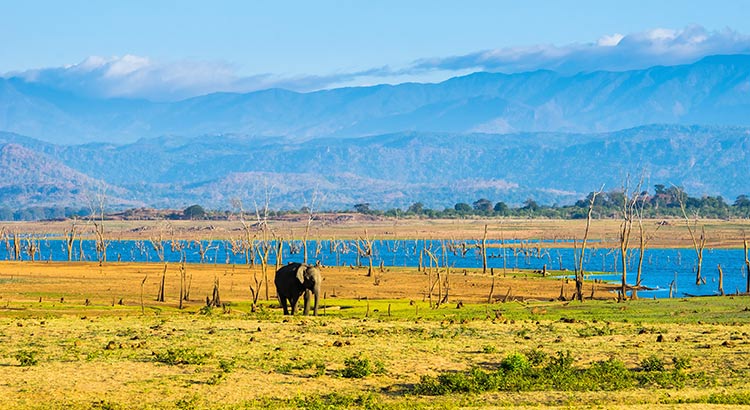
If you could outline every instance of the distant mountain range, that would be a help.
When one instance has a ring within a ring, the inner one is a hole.
[[[347,138],[403,132],[434,133],[480,133],[501,134],[521,132],[608,132],[654,123],[750,126],[750,55],[728,55],[708,57],[692,64],[621,72],[602,71],[565,75],[549,71],[537,71],[517,74],[477,73],[434,84],[412,83],[336,89],[305,93],[274,89],[243,94],[217,93],[174,102],[156,102],[126,99],[91,99],[17,78],[0,79],[0,129],[59,144],[77,144],[92,142],[119,144],[167,135],[186,136],[234,134],[255,137],[282,137],[292,142],[324,137]]]
[[[212,208],[229,209],[233,198],[242,199],[247,210],[263,203],[267,194],[272,208],[298,209],[313,202],[316,209],[350,209],[356,203],[369,202],[373,208],[407,207],[418,200],[429,207],[439,208],[483,198],[517,205],[530,197],[542,203],[570,203],[605,184],[605,190],[619,189],[628,173],[635,179],[645,173],[647,184],[682,184],[691,195],[723,195],[730,203],[737,195],[750,193],[750,127],[654,125],[603,133],[563,133],[533,132],[505,134],[405,132],[358,138],[319,138],[300,143],[282,140],[225,135],[186,138],[163,137],[122,145],[107,144],[57,145],[10,133],[0,133],[0,204],[15,207],[53,204],[86,207],[95,193],[106,192],[110,208],[139,206],[182,207],[196,203]]]
[[[632,71],[583,73],[567,76],[544,70],[517,74],[477,73],[436,84],[408,84],[335,89],[308,93],[272,90],[243,94],[219,93],[173,102],[119,99],[90,99],[15,78],[0,79],[0,131],[0,173],[0,207],[17,209],[31,206],[88,207],[95,194],[105,192],[110,207],[181,207],[195,203],[224,210],[238,197],[249,208],[269,197],[273,208],[299,208],[313,204],[319,209],[345,209],[367,201],[374,208],[406,207],[416,201],[438,208],[483,198],[514,205],[530,197],[542,203],[569,203],[600,187],[618,189],[628,173],[635,179],[644,173],[648,184],[682,184],[691,195],[723,195],[729,201],[750,191],[750,55],[712,56],[692,64]]]

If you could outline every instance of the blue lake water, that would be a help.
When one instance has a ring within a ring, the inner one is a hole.
[[[669,284],[674,281],[677,289],[673,296],[718,294],[718,264],[722,267],[724,274],[724,289],[726,293],[745,292],[744,252],[740,249],[708,249],[704,251],[702,275],[707,283],[695,285],[696,253],[690,249],[646,249],[643,266],[642,285],[655,290],[638,292],[641,297],[669,297]],[[373,265],[418,267],[421,250],[427,247],[443,266],[447,264],[455,269],[482,267],[481,254],[474,241],[406,240],[376,240],[373,244]],[[503,268],[540,269],[545,265],[549,269],[574,269],[574,249],[560,246],[560,242],[504,240],[505,249],[491,247],[502,242],[488,240],[488,266],[500,274]],[[366,257],[358,257],[356,241],[324,241],[308,241],[309,261],[319,261],[325,265],[357,265],[358,259],[362,265],[368,265]],[[138,262],[157,262],[161,259],[150,241],[119,240],[110,242],[107,247],[107,261]],[[619,282],[621,273],[619,249],[587,248],[584,260],[584,271],[606,272],[592,277]],[[229,241],[203,242],[203,263],[216,264],[245,264],[248,256]],[[163,241],[164,261],[179,262],[183,256],[188,263],[201,263],[201,246],[195,241],[182,241],[174,248],[171,242]],[[64,240],[37,238],[39,252],[35,256],[36,260],[67,261],[68,257]],[[73,251],[73,260],[96,261],[95,240],[76,241]],[[304,260],[302,241],[284,241],[282,254],[284,262]],[[638,250],[633,250],[628,266],[628,284],[635,283]],[[11,253],[0,248],[0,259],[9,260]],[[27,240],[23,240],[23,259],[28,261]],[[269,259],[269,263],[275,263],[275,241]],[[426,254],[423,259],[426,266],[431,262]]]

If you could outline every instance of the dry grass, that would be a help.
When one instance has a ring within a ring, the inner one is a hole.
[[[353,239],[362,236],[366,228],[369,236],[378,239],[481,239],[485,224],[489,226],[489,239],[513,239],[526,240],[533,239],[560,240],[581,239],[585,226],[585,220],[507,219],[463,219],[441,220],[366,218],[360,215],[348,215],[344,219],[336,215],[320,214],[312,225],[310,239]],[[104,224],[111,239],[148,239],[167,224],[170,238],[183,239],[228,239],[240,236],[242,225],[237,221],[108,221]],[[750,220],[701,220],[700,224],[705,226],[708,238],[707,247],[741,247],[744,232],[750,233]],[[683,220],[670,218],[659,230],[649,246],[662,247],[691,247],[692,243]],[[7,223],[3,225],[7,231],[54,235],[63,235],[70,227],[70,221],[32,222]],[[589,238],[602,241],[608,247],[617,240],[619,220],[593,220]],[[271,228],[282,238],[302,238],[307,221],[302,218],[288,218],[280,221],[271,221]],[[661,220],[649,220],[645,222],[647,232],[654,232]],[[85,230],[91,230],[85,223],[79,222],[79,227]]]
[[[43,311],[51,306],[62,309],[83,306],[88,299],[91,308],[98,306],[105,307],[122,304],[133,307],[141,305],[141,285],[143,281],[143,304],[147,307],[164,307],[155,301],[164,268],[162,263],[107,263],[100,267],[97,263],[35,262],[0,262],[0,303],[29,302],[28,310],[35,310],[33,302],[44,302],[39,309]],[[428,301],[428,282],[431,276],[412,268],[387,267],[382,272],[377,268],[371,277],[367,277],[367,268],[325,267],[324,271],[323,296],[330,299],[399,299],[419,301]],[[230,301],[248,301],[251,295],[248,286],[257,278],[262,281],[263,275],[260,266],[213,264],[186,264],[186,271],[191,282],[189,307],[197,308],[203,305],[206,297],[211,295],[215,279],[219,279],[221,298]],[[567,298],[572,296],[574,285],[572,281],[555,279],[527,272],[497,269],[495,273],[494,300],[548,300],[558,298],[562,287]],[[475,303],[487,302],[492,277],[475,269],[456,269],[449,274],[449,299],[454,302]],[[178,302],[180,278],[179,264],[168,264],[165,289],[167,306],[176,306]],[[617,288],[611,284],[586,284],[587,297],[592,286],[596,287],[595,298],[613,299],[609,290]],[[274,301],[273,266],[268,269],[269,299]],[[262,287],[261,300],[265,299],[265,287]],[[432,296],[437,299],[437,287]]]
[[[273,301],[263,303],[256,312],[250,312],[248,284],[254,273],[246,267],[226,265],[188,265],[188,273],[193,275],[193,300],[184,311],[177,310],[178,267],[170,265],[167,278],[167,303],[154,302],[163,266],[155,264],[10,263],[0,265],[0,408],[172,408],[363,407],[426,408],[547,406],[616,408],[634,405],[673,409],[678,401],[702,401],[710,393],[748,391],[750,349],[749,300],[727,298],[629,302],[590,301],[583,304],[546,301],[559,293],[560,280],[518,277],[498,278],[498,294],[512,286],[514,295],[545,301],[484,304],[490,278],[475,272],[453,274],[450,303],[433,310],[423,298],[426,274],[396,268],[383,274],[379,286],[361,270],[347,268],[325,269],[326,317],[283,317]],[[422,376],[477,367],[493,369],[506,354],[534,349],[551,355],[559,351],[573,351],[577,367],[615,356],[634,369],[644,358],[654,354],[670,363],[672,356],[687,359],[692,363],[691,372],[697,382],[682,389],[644,389],[615,392],[522,392],[422,397],[409,393]],[[381,362],[387,372],[350,380],[339,375],[346,358],[359,355]],[[210,293],[215,276],[220,278],[222,299],[232,304],[225,310],[198,313],[205,295]],[[204,363],[169,365],[156,359],[173,349],[188,349],[186,355],[205,356]],[[29,351],[39,363],[25,368],[15,355]],[[140,283],[146,276],[143,314],[140,305]],[[457,309],[456,301],[463,300],[467,306]],[[384,311],[393,304],[393,317]],[[698,405],[683,404],[684,408],[702,408]],[[577,318],[572,321],[559,321],[560,317]]]
[[[1,319],[2,341],[0,345],[0,407],[5,408],[66,407],[88,408],[100,402],[115,408],[234,407],[295,406],[295,399],[335,393],[342,396],[376,395],[378,403],[395,406],[453,407],[460,403],[468,406],[565,405],[585,404],[604,407],[648,403],[659,404],[676,398],[697,399],[711,392],[748,389],[746,365],[750,348],[741,328],[729,326],[688,326],[666,325],[642,334],[638,325],[623,323],[610,325],[611,335],[588,335],[588,328],[604,324],[518,321],[510,324],[486,319],[454,324],[431,321],[379,321],[333,318],[308,318],[285,321],[277,315],[265,320],[235,313],[215,316],[174,315],[162,316],[65,316],[49,318]],[[653,354],[668,360],[675,355],[692,360],[693,369],[710,371],[711,376],[705,386],[693,386],[679,390],[562,393],[540,392],[438,397],[421,397],[408,394],[409,388],[422,376],[453,370],[465,370],[473,366],[492,368],[508,353],[536,349],[553,355],[558,350],[573,350],[579,366],[613,356],[620,358],[630,367],[636,367],[641,359]],[[387,372],[356,381],[338,376],[345,358],[357,355],[381,361]],[[204,365],[168,365],[154,361],[154,354],[183,346],[209,356]],[[35,367],[20,367],[12,357],[14,352],[25,349],[36,350],[40,363]],[[221,361],[233,363],[233,369],[217,381]],[[739,335],[732,348],[723,347],[719,342]],[[308,361],[325,368],[320,375],[306,365]],[[666,342],[656,343],[657,333],[668,336]]]

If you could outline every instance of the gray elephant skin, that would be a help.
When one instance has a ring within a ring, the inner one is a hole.
[[[304,314],[308,316],[309,312],[310,293],[312,293],[314,297],[313,315],[318,316],[318,304],[322,277],[318,267],[294,262],[281,267],[276,273],[274,281],[276,288],[279,301],[283,309],[285,315],[290,315],[286,301],[288,301],[291,312],[294,316],[299,297],[304,293]]]

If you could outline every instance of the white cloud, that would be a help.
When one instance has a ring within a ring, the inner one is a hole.
[[[729,29],[709,31],[697,24],[680,29],[659,28],[625,35],[617,33],[603,35],[595,42],[564,45],[539,45],[486,50],[464,55],[421,59],[405,67],[384,66],[361,71],[287,77],[270,74],[239,75],[236,66],[227,63],[184,60],[169,62],[155,61],[143,56],[129,55],[108,58],[92,56],[77,64],[62,67],[31,70],[6,75],[91,97],[127,97],[157,100],[174,100],[219,91],[244,92],[270,88],[284,88],[297,91],[308,91],[327,88],[411,81],[434,82],[475,71],[488,71],[512,73],[545,69],[571,74],[583,71],[610,70],[617,71],[644,68],[656,65],[673,65],[693,62],[707,55],[750,53],[750,37]]]
[[[263,88],[273,82],[267,81],[270,76],[262,75],[239,77],[234,66],[224,63],[197,61],[157,62],[145,57],[133,55],[111,57],[91,56],[79,63],[63,67],[39,69],[16,73],[10,73],[5,76],[18,77],[30,82],[39,83],[91,97],[121,97],[144,98],[156,100],[171,100],[220,91],[243,91]]]
[[[602,36],[596,43],[572,44],[564,46],[542,45],[527,47],[497,49],[444,58],[425,59],[417,62],[412,68],[418,70],[454,70],[470,68],[476,70],[499,71],[508,73],[540,69],[550,69],[569,74],[584,71],[608,70],[617,71],[644,68],[656,65],[670,65],[690,63],[709,55],[750,53],[750,37],[729,29],[710,31],[699,25],[692,25],[679,30],[660,28],[624,35],[618,33]]]
[[[625,37],[619,33],[614,33],[616,34],[602,36],[597,42],[597,45],[602,47],[611,46],[615,46]]]

